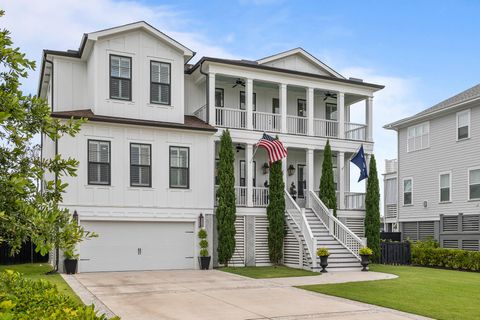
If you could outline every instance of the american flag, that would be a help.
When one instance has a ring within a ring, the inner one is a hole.
[[[258,147],[256,148],[261,147],[265,148],[267,152],[269,157],[270,163],[272,163],[287,157],[287,150],[279,140],[272,137],[264,133],[262,137],[258,142],[256,145]]]

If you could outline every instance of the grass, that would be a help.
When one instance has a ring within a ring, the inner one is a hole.
[[[268,278],[279,278],[290,277],[313,276],[317,276],[321,274],[305,270],[292,268],[284,266],[266,266],[264,267],[228,267],[220,268],[219,270],[239,275],[257,279]]]
[[[398,275],[399,278],[388,280],[335,284],[302,286],[303,289],[381,306],[438,319],[479,319],[480,309],[480,273],[476,273],[406,266],[371,265],[370,270]]]
[[[72,299],[79,304],[83,304],[79,298],[72,290],[59,274],[52,274],[46,275],[45,273],[52,270],[52,266],[46,263],[42,264],[35,263],[33,264],[5,265],[0,265],[0,272],[6,269],[10,269],[18,272],[23,274],[26,278],[34,280],[44,279],[56,285],[60,293],[68,296]]]

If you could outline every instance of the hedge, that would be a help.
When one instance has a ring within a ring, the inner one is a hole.
[[[0,319],[5,320],[25,320],[38,319],[61,320],[107,320],[108,318],[104,315],[97,315],[93,305],[89,306],[80,305],[67,296],[60,294],[55,285],[43,279],[37,280],[32,280],[24,278],[20,273],[9,270],[5,270],[0,275]],[[120,318],[116,317],[110,320],[117,320]]]
[[[432,240],[427,242],[419,242],[412,244],[412,264],[416,265],[434,267],[440,267],[460,270],[473,271],[480,271],[480,252],[476,251],[471,251],[456,249],[439,248]]]

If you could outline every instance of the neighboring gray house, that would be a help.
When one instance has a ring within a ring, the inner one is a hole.
[[[404,239],[424,239],[431,236],[438,240],[443,247],[479,250],[480,232],[479,228],[480,212],[480,84],[412,116],[389,124],[383,128],[398,131],[398,169],[397,226]],[[390,197],[387,191],[384,197]]]

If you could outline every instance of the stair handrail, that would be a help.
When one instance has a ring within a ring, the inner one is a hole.
[[[317,262],[316,255],[316,238],[315,238],[308,222],[305,214],[305,210],[302,210],[298,205],[293,199],[287,190],[284,191],[285,197],[285,210],[286,214],[290,216],[293,222],[296,224],[305,240],[312,262],[312,267],[315,267]]]
[[[329,210],[323,202],[319,198],[314,191],[310,190],[309,193],[310,202],[310,206],[312,210],[323,223],[328,230],[331,235],[338,241],[358,259],[360,260],[360,255],[359,253],[360,249],[366,245],[364,241],[353,232],[339,220],[334,216],[332,212],[334,210]]]
[[[201,120],[206,121],[206,110],[207,104],[205,104],[193,112],[193,115],[200,119]]]

